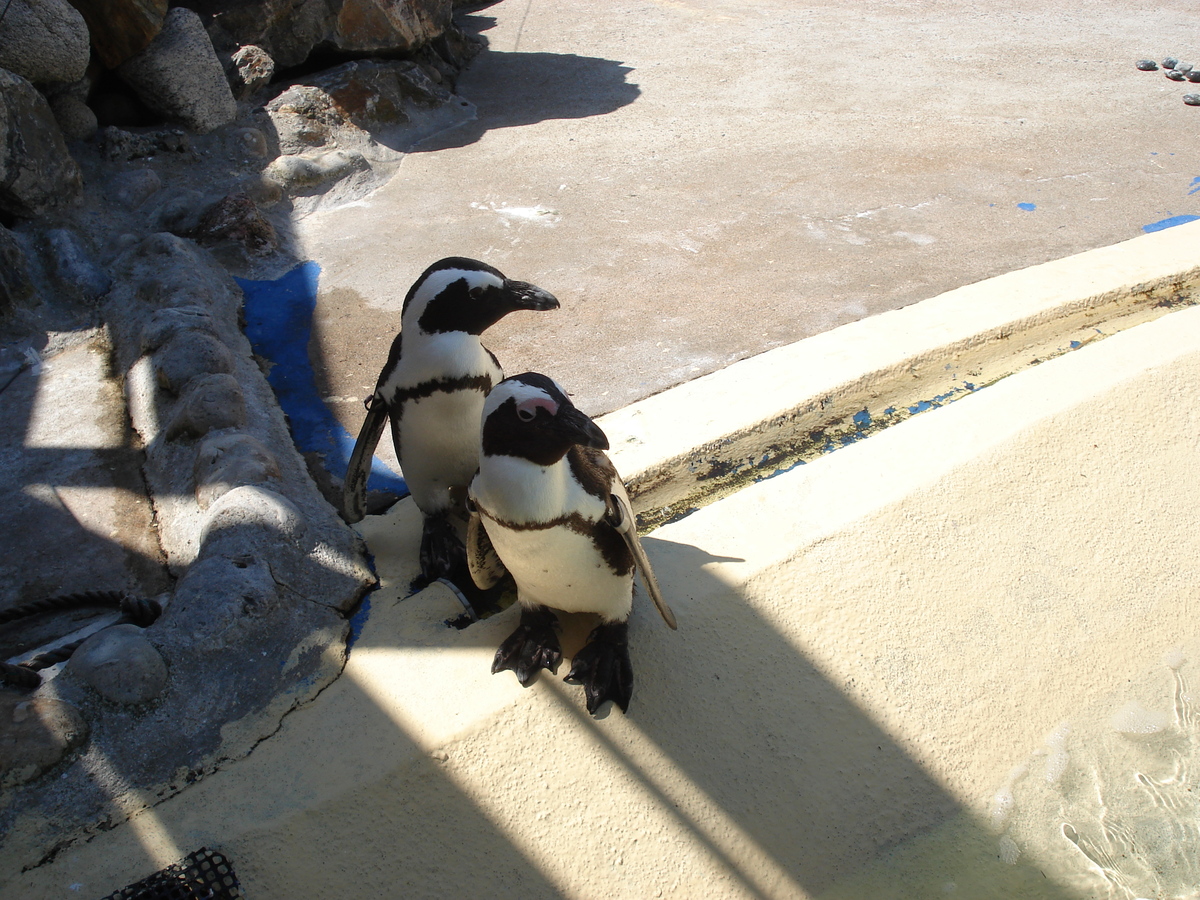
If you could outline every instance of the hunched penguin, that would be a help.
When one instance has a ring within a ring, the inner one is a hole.
[[[636,568],[640,568],[646,588],[669,628],[676,629],[675,616],[666,604],[639,539],[629,497],[616,469],[603,451],[610,446],[602,430],[572,404],[561,387],[543,374],[525,373],[499,382],[485,401],[480,441],[479,470],[469,486],[467,561],[476,584],[484,590],[498,582],[507,571],[515,581],[521,610],[519,626],[496,652],[491,672],[513,670],[522,686],[528,685],[542,668],[556,671],[561,655],[554,610],[595,613],[601,620],[577,655],[565,681],[584,686],[588,712],[593,714],[609,699],[626,712],[632,693],[632,672],[627,637]]]
[[[367,413],[349,462],[343,489],[344,518],[349,522],[361,521],[365,511],[366,485],[372,458],[386,420],[390,420],[394,446],[410,493],[424,517],[420,561],[423,579],[467,580],[462,533],[466,519],[465,504],[466,488],[478,465],[480,419],[486,394],[504,376],[497,358],[481,343],[480,334],[508,314],[518,310],[552,310],[561,304],[552,294],[531,284],[508,279],[496,268],[474,259],[450,257],[431,264],[410,288],[402,306],[401,325],[372,396],[366,401]]]

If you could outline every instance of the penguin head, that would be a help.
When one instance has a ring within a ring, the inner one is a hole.
[[[432,264],[409,289],[402,310],[402,329],[411,334],[418,329],[427,334],[462,332],[478,335],[509,313],[519,310],[547,310],[559,308],[559,301],[553,295],[531,284],[508,279],[495,268],[480,261],[461,257],[449,257]]]
[[[482,435],[482,451],[484,456],[513,456],[523,458],[542,466],[552,465],[560,460],[573,445],[607,451],[609,443],[603,431],[587,416],[575,407],[560,386],[547,376],[530,372],[508,378],[496,385],[489,394],[484,405]]]

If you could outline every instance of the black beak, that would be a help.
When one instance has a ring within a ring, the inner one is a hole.
[[[560,303],[556,297],[543,289],[529,283],[511,280],[506,280],[505,285],[506,291],[511,299],[514,310],[527,310],[542,311],[560,308]]]
[[[554,418],[552,428],[557,433],[574,444],[598,450],[608,450],[610,445],[605,433],[586,415],[572,405],[563,404]]]

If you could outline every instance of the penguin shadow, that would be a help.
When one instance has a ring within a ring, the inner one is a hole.
[[[631,68],[617,61],[596,57],[544,52],[503,51],[489,47],[475,58],[458,80],[457,93],[476,106],[476,116],[473,120],[434,135],[407,150],[415,153],[462,147],[474,143],[490,130],[528,125],[554,119],[578,119],[608,114],[634,102],[641,94],[640,88],[626,79]],[[489,17],[466,15],[458,19],[464,30],[476,34],[491,27],[495,20]]]
[[[847,694],[851,685],[834,684],[812,660],[759,612],[762,600],[750,601],[720,571],[743,560],[650,535],[642,540],[667,600],[678,616],[678,632],[667,629],[646,597],[636,596],[630,623],[630,641],[635,691],[626,719],[740,831],[752,854],[764,854],[778,874],[816,897],[866,869],[908,841],[954,820],[965,825],[971,849],[994,846],[996,840],[983,823],[972,825],[967,811]],[[773,896],[745,852],[736,849],[702,817],[691,818],[678,801],[665,795],[660,783],[625,748],[609,724],[587,715],[564,686],[544,693],[558,702],[653,795],[716,856],[722,859],[750,896]],[[1022,859],[1008,869],[1014,884],[1037,888],[1022,895],[1065,900],[1068,896]],[[804,603],[800,595],[774,598],[776,606]],[[568,632],[564,629],[564,659],[568,654]]]

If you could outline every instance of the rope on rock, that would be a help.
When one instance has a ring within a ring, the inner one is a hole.
[[[132,597],[121,591],[86,591],[56,596],[0,611],[0,626],[42,614],[89,607],[114,608],[121,612],[121,618],[115,624],[132,624],[145,628],[154,622],[162,612],[161,605],[153,599]],[[76,649],[84,642],[84,638],[34,657],[19,664],[11,664],[0,660],[0,682],[22,690],[31,690],[40,685],[42,678],[38,671],[69,659]]]

